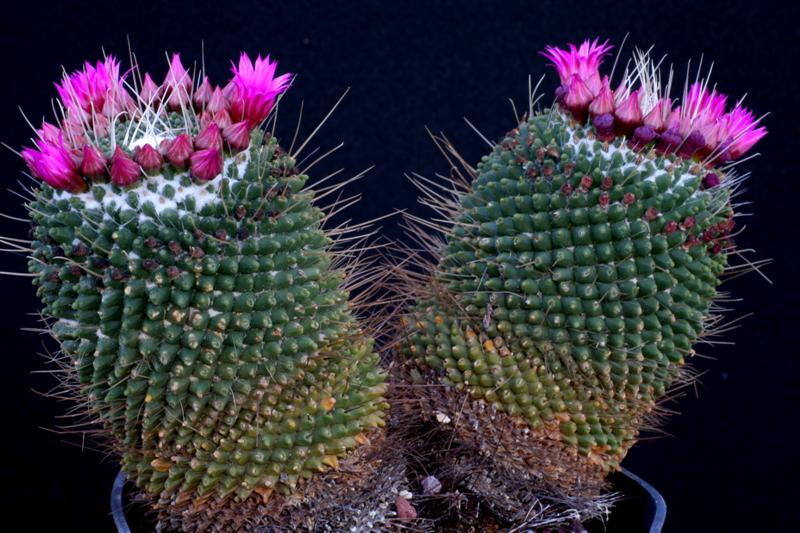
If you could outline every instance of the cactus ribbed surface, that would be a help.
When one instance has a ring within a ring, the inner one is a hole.
[[[725,255],[699,240],[706,230],[728,225],[727,189],[701,190],[702,177],[696,164],[670,156],[647,157],[624,146],[623,138],[612,144],[598,142],[590,128],[568,124],[566,116],[542,114],[520,125],[480,162],[470,191],[461,198],[461,208],[439,264],[441,289],[448,297],[419,302],[412,314],[412,332],[406,348],[415,359],[441,371],[445,383],[483,399],[507,415],[523,417],[534,431],[553,425],[559,430],[557,438],[604,466],[615,467],[656,400],[671,385],[701,332],[725,264]]]
[[[694,354],[693,345],[718,322],[713,303],[734,246],[730,236],[735,224],[730,198],[740,178],[721,163],[742,154],[766,132],[741,106],[723,116],[726,97],[695,83],[684,96],[683,109],[659,98],[662,88],[641,73],[655,71],[645,55],[614,93],[595,70],[610,46],[587,42],[579,48],[548,51],[565,83],[557,92],[559,107],[533,112],[506,134],[474,168],[464,164],[464,178],[438,185],[447,192],[439,195],[430,180],[418,180],[425,201],[442,215],[435,224],[419,225],[419,243],[429,243],[434,262],[407,272],[405,292],[416,298],[404,319],[400,349],[424,419],[450,434],[464,447],[444,458],[446,471],[460,472],[465,483],[510,522],[533,524],[525,509],[550,497],[587,517],[601,512],[606,473],[616,470],[642,430],[655,425],[660,417],[659,402],[670,388],[690,378],[684,363]],[[444,139],[436,139],[451,161],[464,161]],[[436,225],[445,233],[440,245],[426,235]]]
[[[382,423],[384,382],[372,345],[349,314],[341,273],[330,268],[329,240],[320,228],[321,211],[310,204],[314,194],[300,191],[307,177],[295,173],[293,160],[280,152],[274,138],[263,145],[257,132],[250,149],[228,160],[222,178],[202,187],[192,183],[187,174],[166,171],[135,190],[124,190],[100,183],[78,196],[42,187],[30,207],[34,227],[34,251],[30,264],[46,316],[57,318],[52,329],[71,359],[90,403],[121,448],[124,468],[139,486],[165,500],[215,495],[245,498],[252,492],[275,489],[288,494],[300,478],[335,466],[345,452],[357,446],[366,431]]]
[[[49,330],[59,342],[72,376],[72,391],[103,430],[103,436],[121,460],[123,470],[159,512],[161,525],[185,530],[230,531],[265,526],[280,531],[306,527],[316,530],[383,523],[403,472],[396,461],[381,461],[386,382],[371,338],[353,317],[344,269],[336,265],[332,238],[321,227],[325,215],[292,156],[280,148],[275,138],[255,126],[266,117],[275,95],[269,61],[242,59],[231,96],[225,97],[206,82],[198,88],[169,81],[185,74],[176,55],[162,89],[145,80],[139,107],[123,104],[131,97],[105,95],[123,102],[110,127],[99,115],[83,126],[99,141],[76,148],[88,135],[64,130],[43,136],[25,156],[33,173],[44,180],[28,205],[33,228],[29,265]],[[114,86],[114,58],[85,70],[104,73]],[[78,72],[65,80],[76,94],[84,73]],[[63,122],[86,117],[73,107]],[[375,471],[383,476],[382,483],[366,483]],[[260,94],[247,75],[267,87]],[[342,498],[350,509],[342,513]]]

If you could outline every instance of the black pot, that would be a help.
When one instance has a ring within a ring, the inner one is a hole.
[[[602,529],[607,533],[621,532],[630,533],[661,533],[666,517],[666,503],[658,491],[649,484],[631,472],[623,468],[620,472],[610,475],[614,491],[624,494],[624,499],[615,505],[609,519]],[[123,495],[126,477],[121,470],[116,477],[111,491],[111,512],[118,533],[131,533],[132,529],[126,516],[126,508],[123,503]],[[138,512],[132,519],[133,531],[140,533],[147,528],[143,513]]]

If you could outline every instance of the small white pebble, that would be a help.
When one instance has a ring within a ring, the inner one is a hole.
[[[439,423],[446,424],[447,424],[451,422],[451,418],[447,415],[443,413],[437,411],[436,415],[436,419]]]
[[[413,496],[413,494],[409,491],[407,490],[403,490],[399,492],[399,495],[407,500],[411,500]]]

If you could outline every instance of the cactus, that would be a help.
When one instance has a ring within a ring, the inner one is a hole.
[[[642,52],[615,91],[597,70],[610,45],[587,41],[580,47],[546,49],[564,84],[557,91],[558,107],[529,113],[483,157],[477,167],[452,165],[457,178],[443,185],[418,177],[426,204],[438,210],[447,225],[418,220],[417,239],[435,255],[432,264],[421,258],[406,274],[404,292],[417,297],[404,319],[400,351],[407,357],[407,378],[413,387],[424,417],[466,448],[452,454],[448,468],[462,472],[469,489],[480,494],[504,519],[532,526],[551,523],[525,516],[535,501],[560,502],[553,509],[572,508],[585,518],[603,511],[609,502],[602,499],[606,474],[616,469],[641,432],[660,418],[659,403],[670,389],[689,378],[685,363],[695,353],[693,346],[718,323],[714,302],[726,271],[742,269],[729,261],[737,255],[731,232],[735,226],[731,196],[741,179],[728,163],[746,152],[766,131],[740,103],[725,114],[725,96],[709,90],[704,80],[684,91],[683,101],[673,109],[668,87],[660,87],[658,70]],[[451,162],[463,161],[444,138],[435,138]],[[431,228],[443,231],[443,243],[430,239]]]
[[[290,81],[288,73],[275,78],[276,63],[259,58],[253,63],[244,53],[226,89],[212,87],[207,78],[196,85],[176,54],[162,86],[137,71],[120,79],[118,62],[111,57],[67,76],[58,87],[64,114],[58,125],[43,124],[34,147],[21,152],[33,175],[42,180],[27,205],[33,227],[29,264],[47,328],[59,342],[76,395],[102,429],[125,472],[156,508],[163,528],[228,531],[267,525],[272,529],[382,527],[402,475],[402,467],[382,455],[385,379],[372,339],[354,317],[348,298],[348,280],[331,249],[332,237],[321,228],[324,215],[293,156],[282,150],[274,137],[259,128]],[[377,472],[381,482],[365,482]]]

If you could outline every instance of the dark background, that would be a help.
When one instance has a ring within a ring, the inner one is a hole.
[[[765,269],[774,286],[755,273],[732,281],[726,288],[743,301],[733,304],[732,319],[752,312],[724,339],[732,343],[699,349],[707,358],[696,358],[693,365],[703,373],[700,384],[671,405],[679,413],[664,429],[670,434],[638,445],[623,463],[662,491],[669,507],[666,531],[790,531],[796,525],[798,454],[794,432],[798,409],[797,281],[791,278],[797,243],[798,141],[798,4],[763,2],[559,2],[377,2],[164,2],[62,2],[49,7],[46,2],[19,2],[0,19],[0,92],[0,140],[17,149],[33,135],[16,108],[20,106],[36,124],[49,112],[62,65],[71,70],[106,51],[127,58],[127,35],[141,64],[161,79],[166,69],[165,51],[182,51],[186,64],[199,59],[204,42],[206,70],[217,82],[227,80],[230,62],[242,50],[274,54],[282,68],[300,74],[282,107],[278,132],[288,145],[301,99],[305,99],[305,134],[349,85],[352,92],[314,142],[325,148],[344,140],[346,146],[316,173],[344,166],[352,174],[374,163],[377,167],[355,188],[365,199],[348,213],[358,222],[404,207],[424,213],[415,203],[415,192],[402,175],[411,170],[429,175],[447,170],[423,128],[445,131],[470,162],[476,162],[487,148],[462,120],[465,115],[492,140],[515,125],[508,96],[523,110],[528,76],[549,73],[543,87],[549,96],[557,78],[537,53],[542,47],[601,35],[617,44],[630,31],[629,45],[655,46],[655,56],[668,53],[681,82],[687,60],[715,60],[713,80],[735,98],[747,92],[747,101],[757,114],[772,112],[765,122],[771,133],[757,146],[762,156],[743,165],[753,173],[742,198],[752,202],[740,248],[757,248],[757,257],[776,260]],[[52,378],[35,372],[44,368],[41,337],[19,329],[34,326],[35,296],[27,278],[2,277],[2,337],[2,424],[0,480],[4,521],[20,520],[17,531],[110,531],[107,500],[116,467],[98,453],[80,449],[80,440],[50,433],[66,406],[35,394],[52,386]],[[0,154],[8,189],[14,189],[24,165],[12,152],[3,149]],[[17,196],[0,192],[1,212],[22,215]],[[0,219],[0,234],[24,237],[25,225]],[[23,258],[3,255],[3,270],[24,270]],[[396,218],[382,224],[386,237],[400,237]]]

